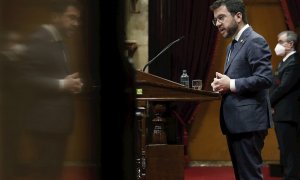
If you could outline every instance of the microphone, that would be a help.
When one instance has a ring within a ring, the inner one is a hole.
[[[170,43],[163,49],[154,57],[143,67],[142,71],[144,72],[147,66],[148,66],[153,62],[154,62],[155,59],[156,61],[157,57],[158,57],[164,52],[168,49],[174,44],[182,40],[183,38],[184,40],[184,36],[181,37]]]

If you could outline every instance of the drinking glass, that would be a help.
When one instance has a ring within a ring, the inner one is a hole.
[[[192,80],[192,88],[195,90],[202,90],[202,80],[198,79],[194,79],[196,80]]]

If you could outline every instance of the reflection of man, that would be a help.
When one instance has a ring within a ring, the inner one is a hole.
[[[280,158],[283,169],[284,179],[300,179],[300,127],[299,129],[300,118],[300,61],[298,52],[296,52],[298,41],[297,34],[291,31],[284,31],[278,34],[278,43],[275,49],[276,55],[283,56],[283,60],[280,63],[274,74],[274,84],[270,90],[270,96],[271,104],[274,109],[274,113],[273,116],[277,138],[280,150]]]
[[[21,130],[23,125],[23,114],[22,112],[24,108],[21,104],[24,102],[22,88],[23,87],[19,86],[18,79],[20,79],[20,72],[18,69],[22,60],[18,56],[23,52],[24,48],[21,44],[22,42],[22,37],[19,33],[12,31],[7,31],[5,32],[1,32],[0,43],[1,50],[0,53],[0,129],[1,148],[0,151],[1,162],[0,175],[0,179],[5,179],[10,180],[14,178],[20,171],[19,160],[20,146],[19,148],[21,134]]]
[[[236,179],[261,180],[263,179],[261,168],[263,163],[261,154],[264,144],[264,140],[271,125],[271,110],[268,93],[268,89],[272,83],[272,69],[270,61],[271,53],[268,45],[264,38],[255,32],[247,23],[246,10],[242,0],[217,0],[211,5],[214,15],[213,23],[218,29],[221,34],[224,38],[232,38],[233,41],[228,48],[225,66],[223,74],[217,72],[213,82],[211,83],[213,90],[222,94],[222,99],[220,113],[220,120],[222,131],[226,136],[229,150],[235,174]]]
[[[51,24],[44,24],[32,35],[30,40],[27,45],[28,50],[24,56],[25,63],[24,68],[25,76],[28,89],[28,107],[26,121],[26,126],[31,138],[33,153],[33,175],[35,179],[52,180],[59,179],[61,168],[63,164],[67,135],[71,134],[74,115],[74,108],[73,95],[81,92],[82,83],[78,72],[71,73],[68,65],[70,61],[63,39],[72,35],[79,25],[80,12],[79,5],[76,1],[71,0],[63,1],[59,0],[51,6],[52,9]]]

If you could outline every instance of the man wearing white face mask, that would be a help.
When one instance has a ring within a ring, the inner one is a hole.
[[[278,43],[275,48],[276,55],[283,56],[283,60],[280,63],[274,74],[274,83],[270,90],[270,99],[273,110],[273,117],[275,129],[280,151],[280,162],[282,167],[284,180],[300,180],[300,61],[297,49],[298,39],[297,34],[292,31],[284,31],[278,34]]]

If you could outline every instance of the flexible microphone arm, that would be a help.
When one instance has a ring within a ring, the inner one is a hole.
[[[179,38],[169,44],[162,50],[153,58],[143,67],[142,71],[144,72],[147,66],[149,66],[153,61],[157,59],[157,57],[158,57],[169,48],[174,44],[182,40],[183,38],[184,40],[184,36],[183,36]]]

